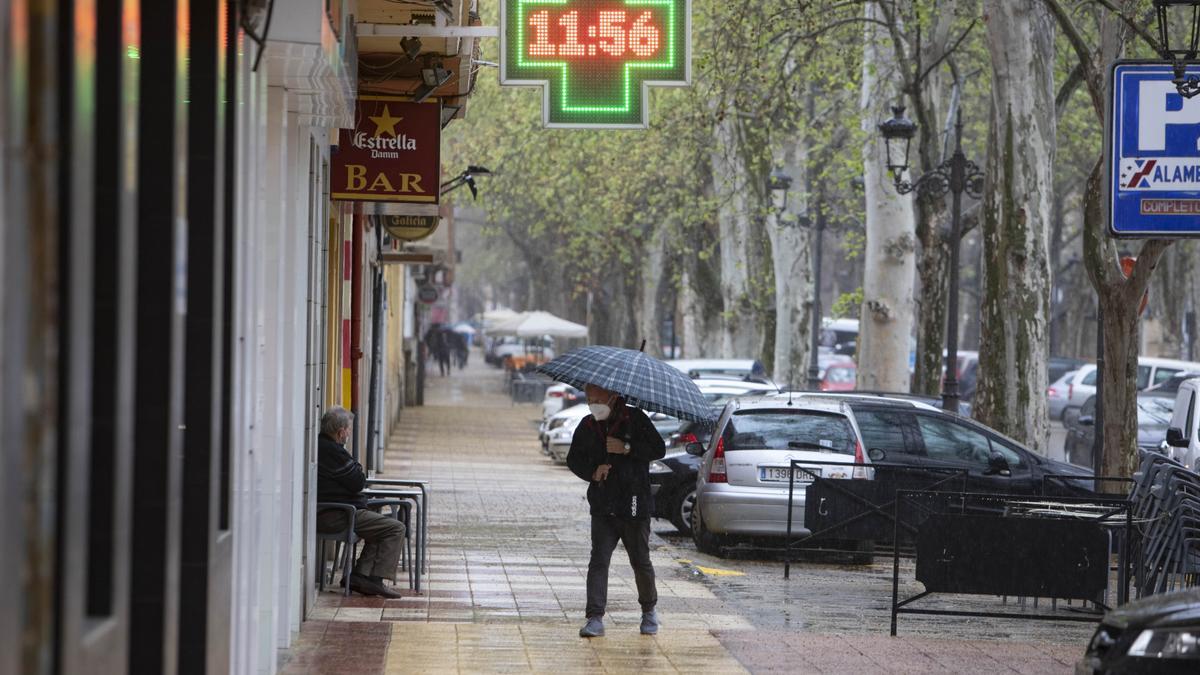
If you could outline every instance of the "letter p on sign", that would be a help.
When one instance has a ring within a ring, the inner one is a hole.
[[[1138,149],[1144,151],[1166,151],[1166,131],[1168,125],[1196,125],[1196,147],[1200,150],[1200,97],[1188,99],[1179,95],[1174,84],[1169,81],[1141,81],[1139,85],[1138,118]],[[1180,101],[1182,106],[1176,108],[1167,106]]]

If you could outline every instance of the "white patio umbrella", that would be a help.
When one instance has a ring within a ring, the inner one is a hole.
[[[545,336],[564,338],[585,338],[588,334],[587,327],[561,318],[544,311],[533,311],[524,313],[489,329],[489,333],[495,335],[508,335],[529,338]]]
[[[485,332],[491,335],[516,335],[516,329],[529,313],[523,312],[521,313],[515,313],[511,316],[485,324]]]
[[[490,310],[482,313],[481,319],[485,332],[491,332],[496,327],[518,316],[518,313],[509,309],[499,309],[495,310]]]
[[[586,326],[563,319],[546,312],[537,311],[528,313],[516,328],[516,335],[520,337],[534,337],[547,336],[565,338],[587,338],[588,330]]]

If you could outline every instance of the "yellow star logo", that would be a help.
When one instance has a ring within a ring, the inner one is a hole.
[[[389,108],[385,104],[382,115],[372,116],[368,117],[376,126],[375,137],[380,137],[384,132],[389,133],[394,139],[396,136],[395,125],[404,118],[398,117],[392,117]]]

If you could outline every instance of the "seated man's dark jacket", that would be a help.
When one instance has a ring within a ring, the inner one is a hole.
[[[580,478],[590,482],[587,494],[591,516],[606,515],[640,519],[649,518],[653,512],[649,473],[649,462],[664,457],[666,444],[643,410],[618,403],[609,421],[598,421],[590,414],[582,420],[574,433],[567,459],[568,467]],[[608,435],[630,444],[630,452],[625,455],[607,453],[606,442]],[[608,463],[611,467],[606,480],[598,482],[592,480],[596,467]]]
[[[366,485],[366,477],[362,467],[344,447],[344,446],[322,433],[319,437],[318,458],[317,502],[327,502],[349,504],[361,509],[367,506],[367,499],[361,494]]]

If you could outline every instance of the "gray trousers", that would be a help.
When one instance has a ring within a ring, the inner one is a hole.
[[[404,524],[392,517],[367,509],[358,509],[355,518],[355,534],[366,542],[353,572],[362,576],[394,579],[402,551],[405,529]],[[317,514],[316,525],[318,532],[337,532],[346,528],[347,518],[344,512],[336,510],[326,510]]]
[[[593,515],[591,519],[591,552],[587,576],[587,598],[585,614],[588,618],[604,616],[606,610],[609,569],[611,558],[618,541],[624,544],[633,571],[638,592],[638,600],[643,612],[649,612],[655,608],[657,601],[654,570],[651,562],[649,548],[650,518],[630,519],[613,516],[599,516]]]

